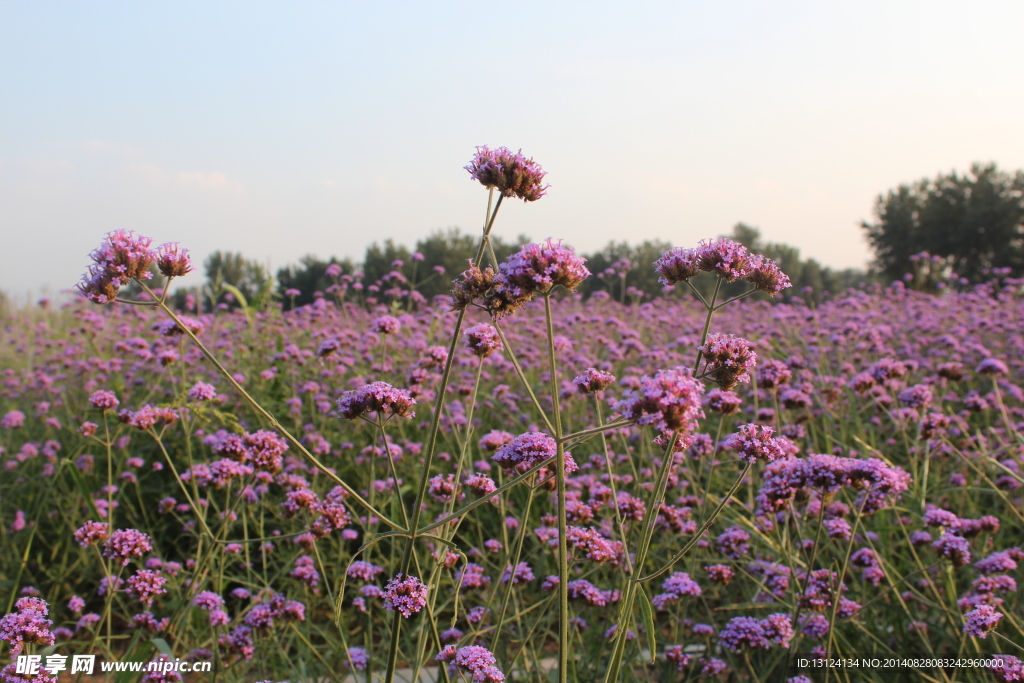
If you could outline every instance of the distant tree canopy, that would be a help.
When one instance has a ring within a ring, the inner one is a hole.
[[[313,255],[302,256],[299,263],[278,269],[276,280],[271,280],[262,266],[235,253],[213,252],[206,263],[208,292],[222,302],[226,283],[238,288],[251,304],[253,296],[264,302],[267,287],[272,283],[285,308],[310,304],[318,295],[329,295],[342,277],[360,280],[367,294],[376,297],[404,297],[399,290],[413,288],[426,299],[449,293],[454,279],[468,266],[468,260],[476,254],[480,236],[453,228],[434,232],[418,241],[412,249],[391,239],[373,243],[366,249],[362,263],[332,257],[327,261]],[[647,240],[637,245],[613,241],[597,252],[583,254],[593,275],[579,289],[586,296],[604,290],[617,300],[634,301],[639,297],[652,298],[663,292],[652,264],[666,251],[676,245],[660,240]],[[798,249],[789,245],[763,242],[757,228],[739,222],[729,236],[756,252],[772,257],[790,277],[794,286],[784,292],[782,298],[805,294],[808,286],[816,293],[843,290],[866,280],[866,273],[857,270],[837,271],[824,267],[812,259],[802,260]],[[491,244],[499,263],[531,239],[520,235],[511,240],[493,235]],[[744,283],[734,283],[723,288],[722,297],[734,296],[746,290]],[[714,278],[698,278],[694,283],[708,296]],[[337,276],[327,274],[332,265],[336,265]],[[482,263],[492,264],[486,254]],[[686,287],[676,287],[684,295]]]
[[[1008,268],[1015,277],[1024,274],[1024,170],[1012,174],[999,170],[994,163],[983,165],[975,162],[968,175],[949,174],[902,185],[877,198],[874,211],[877,222],[861,222],[875,255],[876,267],[890,278],[896,279],[911,271],[911,256],[926,250],[929,254],[947,258],[956,274],[973,282],[985,279],[986,271],[995,268]]]
[[[297,265],[289,265],[277,271],[278,292],[283,301],[286,311],[293,306],[307,305],[313,303],[316,292],[323,292],[336,281],[326,273],[331,264],[337,264],[341,269],[341,275],[353,275],[357,269],[350,259],[339,259],[332,257],[327,262],[313,255],[302,256]]]
[[[266,268],[257,261],[247,259],[239,252],[223,252],[218,250],[210,254],[204,264],[209,297],[220,303],[229,292],[225,285],[237,288],[249,303],[255,303],[259,300],[269,299],[273,282]]]
[[[775,261],[783,272],[789,276],[793,287],[784,291],[781,296],[788,298],[795,295],[804,296],[812,291],[817,293],[826,292],[838,292],[857,285],[870,279],[866,272],[858,269],[836,270],[823,266],[814,259],[801,260],[799,249],[788,244],[762,242],[760,229],[741,223],[736,224],[730,237],[746,246],[750,251],[767,256]]]

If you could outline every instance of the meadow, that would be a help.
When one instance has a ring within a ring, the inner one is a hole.
[[[1024,609],[1018,582],[1024,547],[1024,334],[1021,282],[1002,277],[933,295],[897,283],[806,300],[772,298],[788,281],[770,262],[723,238],[669,251],[654,265],[668,288],[659,299],[625,302],[600,291],[585,298],[573,291],[590,273],[569,247],[554,240],[526,246],[499,264],[487,247],[502,200],[542,198],[540,167],[506,150],[481,150],[469,170],[491,192],[476,264],[456,279],[452,296],[418,297],[400,262],[378,283],[340,274],[311,306],[255,308],[236,298],[204,312],[191,297],[176,311],[164,293],[192,268],[186,251],[125,232],[111,233],[97,252],[81,298],[61,308],[13,311],[4,319],[0,349],[0,601],[7,681],[56,680],[56,672],[16,672],[16,656],[95,653],[105,660],[211,661],[211,672],[183,678],[231,682],[342,680],[351,673],[388,678],[397,668],[430,669],[440,681],[1024,681]],[[183,680],[172,670],[143,680]]]

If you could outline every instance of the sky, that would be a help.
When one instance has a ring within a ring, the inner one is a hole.
[[[238,251],[277,270],[307,254],[360,258],[368,244],[388,238],[409,246],[438,228],[479,232],[488,193],[463,170],[479,144],[520,149],[548,171],[549,194],[535,203],[508,202],[494,228],[502,236],[556,237],[584,253],[614,241],[661,239],[683,247],[729,232],[737,221],[758,227],[766,240],[791,244],[829,267],[865,267],[871,256],[859,222],[870,219],[877,195],[902,184],[991,161],[1008,171],[1024,168],[1024,40],[1024,2],[992,2],[623,2],[335,1],[70,2],[0,0],[0,288],[16,300],[59,293],[77,283],[106,232],[126,227],[163,242],[181,242],[199,263],[213,250]],[[181,282],[199,284],[198,271]]]

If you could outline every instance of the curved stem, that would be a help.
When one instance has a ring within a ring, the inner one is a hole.
[[[697,542],[706,531],[716,520],[721,511],[732,497],[741,484],[753,464],[748,461],[733,486],[720,503],[713,513],[678,554],[658,571],[643,577],[638,580],[641,582],[645,582],[655,579],[671,569],[674,564],[683,558],[686,554]]]
[[[241,386],[196,336],[165,303],[157,301],[157,305],[175,322],[199,349],[203,354],[254,409],[267,420],[272,428],[278,431],[318,469],[347,492],[350,498],[358,503],[373,515],[378,517],[382,522],[394,529],[406,530],[375,508],[353,488],[322,463],[268,411],[264,408],[251,396]],[[137,280],[141,287],[155,299],[157,298],[145,284]]]
[[[417,536],[421,531],[417,529],[428,486],[429,475],[433,462],[448,385],[450,381],[455,354],[467,309],[463,308],[459,312],[453,332],[441,381],[437,389],[432,422],[424,448],[423,466],[416,498],[413,506],[409,529],[411,535],[404,546],[400,563],[400,573],[408,575],[408,571],[411,564],[414,544]],[[392,683],[397,662],[400,627],[400,615],[396,610],[392,624],[385,683]],[[489,236],[504,196],[500,194],[493,210],[485,219],[482,237],[473,263],[479,264],[489,241]],[[495,191],[491,188],[488,200],[488,210]]]
[[[669,437],[658,479],[647,508],[649,517],[640,543],[637,549],[633,573],[629,577],[619,612],[619,617],[615,634],[615,644],[604,681],[608,683],[618,680],[619,672],[627,639],[626,635],[632,616],[632,608],[637,590],[643,590],[640,586],[641,580],[637,575],[642,570],[658,519],[658,512],[667,487],[668,476],[674,464],[676,445],[679,431],[673,431]]]

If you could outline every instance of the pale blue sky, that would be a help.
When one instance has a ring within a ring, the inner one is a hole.
[[[63,2],[2,0],[0,4],[0,287],[18,296],[72,287],[107,230],[130,227],[161,241],[180,241],[200,260],[214,249],[238,250],[278,268],[307,253],[360,257],[367,243],[389,237],[409,245],[435,228],[479,229],[487,193],[462,170],[479,144],[520,148],[548,169],[549,195],[534,204],[508,204],[496,228],[504,234],[559,238],[585,252],[612,240],[666,239],[682,247],[727,231],[739,220],[758,226],[769,240],[791,243],[829,266],[863,266],[870,256],[857,222],[870,217],[875,195],[900,183],[990,160],[1009,170],[1024,167],[1024,43],[1022,2],[513,2]]]

